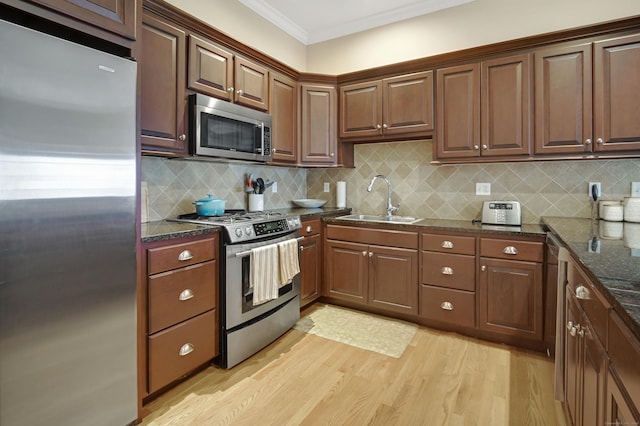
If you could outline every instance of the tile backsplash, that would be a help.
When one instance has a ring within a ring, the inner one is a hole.
[[[370,194],[366,190],[372,177],[378,174],[386,175],[391,181],[393,189],[392,198],[393,205],[400,203],[399,215],[467,220],[480,217],[482,200],[516,200],[522,203],[522,219],[524,223],[537,223],[541,216],[590,217],[592,206],[587,191],[589,182],[602,182],[602,199],[621,199],[630,194],[631,181],[640,181],[640,159],[555,161],[432,166],[432,143],[429,139],[420,141],[364,144],[355,145],[355,169],[313,169],[308,171],[307,197],[329,199],[329,205],[335,205],[336,181],[346,181],[347,191],[347,205],[356,212],[370,214],[386,213],[387,188],[383,181],[376,181]],[[487,182],[491,184],[491,196],[475,196],[477,182]],[[331,193],[323,192],[323,182],[330,182]]]
[[[256,180],[260,176],[266,181],[276,181],[278,193],[273,193],[271,188],[265,191],[265,209],[291,207],[290,200],[306,197],[306,189],[307,173],[305,169],[266,166],[237,163],[223,163],[178,159],[170,159],[142,156],[142,180],[148,184],[149,208],[148,215],[150,221],[175,217],[180,214],[194,212],[195,208],[192,203],[211,194],[218,198],[227,200],[226,209],[247,209],[248,196],[244,191],[244,173],[253,173]]]

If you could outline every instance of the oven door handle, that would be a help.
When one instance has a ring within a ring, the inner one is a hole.
[[[239,252],[235,254],[235,257],[243,257],[247,256],[251,254],[251,250],[247,250],[245,251]],[[296,241],[300,242],[305,238],[303,237],[298,237],[297,236]]]

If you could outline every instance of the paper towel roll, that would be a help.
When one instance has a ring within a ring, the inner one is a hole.
[[[337,207],[342,208],[346,207],[346,182],[342,181],[338,181],[337,184],[337,194],[336,196],[337,200],[337,204],[336,202]]]

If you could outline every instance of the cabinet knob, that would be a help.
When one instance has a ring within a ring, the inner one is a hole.
[[[330,157],[334,157],[334,153],[332,151],[330,154]]]
[[[592,140],[588,138],[588,140],[587,138],[584,143],[585,147],[587,145],[591,145],[592,141]]]
[[[505,254],[512,255],[516,255],[518,254],[518,250],[513,246],[507,246],[503,249],[503,253]]]
[[[572,321],[568,321],[566,326],[567,330],[569,330],[574,327],[574,325]]]
[[[187,261],[193,259],[193,257],[192,253],[188,250],[184,250],[179,254],[178,259],[180,261]]]
[[[304,246],[303,245],[299,245],[299,251],[303,252],[302,251],[304,250]]]
[[[440,305],[441,309],[451,311],[454,309],[453,305],[451,302],[445,301]]]
[[[387,129],[388,127],[388,125],[387,124],[383,124],[383,129]]]
[[[230,87],[227,89],[229,93],[233,93],[235,89],[233,88],[235,87]]]
[[[186,139],[186,135],[184,134],[180,134],[182,135],[179,135],[178,139],[181,141],[187,140]]]
[[[451,249],[455,246],[454,245],[451,241],[446,240],[442,242],[441,245],[442,248]]]
[[[575,293],[575,297],[578,299],[585,300],[589,300],[590,298],[590,292],[588,288],[587,289],[584,285],[580,285],[576,288]]]
[[[379,131],[382,127],[380,124],[377,124],[376,127]]]
[[[597,144],[603,144],[604,142],[603,138],[597,138],[596,141]]]
[[[195,350],[195,349],[194,345],[190,343],[185,343],[187,344],[182,345],[179,351],[179,356],[185,356],[189,354]]]
[[[244,93],[242,89],[239,89],[236,93],[239,95],[243,95],[243,93]]]
[[[313,231],[312,225],[311,227],[310,225],[305,228],[305,229],[307,233],[309,233]]]
[[[275,149],[274,147],[272,150],[273,153],[276,153],[277,151],[276,147]]]
[[[479,148],[479,144],[478,146],[477,144],[473,146],[474,150],[479,150],[480,146]]]
[[[373,257],[373,252],[369,252],[369,256],[370,258]]]
[[[585,328],[579,328],[577,331],[577,335],[582,338],[583,336],[584,338],[585,332]]]
[[[367,254],[367,251],[363,251],[362,254],[364,256],[368,255]]]
[[[453,269],[450,267],[443,267],[441,270],[441,274],[446,275],[453,275]]]
[[[488,149],[488,145],[484,144],[483,143],[482,148],[483,150],[487,150]]]
[[[192,290],[190,289],[185,289],[180,293],[179,298],[180,301],[185,301],[193,298],[194,296],[194,294]]]
[[[485,269],[487,269],[485,265],[482,265],[481,267],[481,271],[483,271],[483,272],[487,270]]]

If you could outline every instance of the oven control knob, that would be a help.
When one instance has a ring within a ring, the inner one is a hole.
[[[242,237],[243,233],[242,229],[240,228],[236,228],[235,230],[235,234],[238,238]]]
[[[252,228],[249,226],[248,225],[245,229],[245,232],[249,237],[252,233]]]

